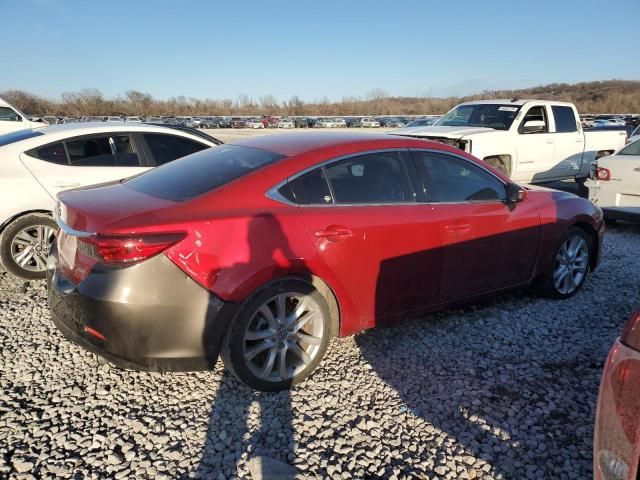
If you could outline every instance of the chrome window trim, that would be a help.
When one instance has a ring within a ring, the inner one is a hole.
[[[305,207],[356,207],[389,206],[397,205],[402,206],[417,205],[415,206],[437,205],[480,204],[490,204],[494,203],[507,204],[507,199],[501,200],[478,200],[454,202],[435,202],[427,200],[423,202],[418,200],[411,202],[379,203],[367,203],[347,204],[343,203],[317,204],[300,204],[292,202],[281,195],[278,191],[281,187],[298,177],[315,169],[323,167],[331,163],[353,157],[371,153],[402,152],[406,152],[410,154],[415,151],[419,151],[447,155],[460,159],[471,164],[490,175],[501,183],[506,188],[507,184],[504,180],[485,167],[458,154],[443,150],[431,148],[425,148],[403,147],[401,148],[378,149],[350,154],[326,160],[304,169],[280,182],[268,190],[264,195],[268,198],[290,206]],[[327,178],[326,180],[331,191],[331,188]]]
[[[332,163],[359,156],[378,153],[382,153],[397,152],[401,154],[409,152],[409,148],[405,147],[368,150],[344,155],[325,160],[312,166],[306,168],[283,180],[269,189],[264,195],[268,198],[291,206],[306,207],[317,207],[362,206],[401,205],[408,205],[421,204],[416,199],[412,202],[370,203],[357,203],[353,204],[339,203],[315,204],[300,204],[292,202],[282,196],[278,191],[284,185],[309,172],[318,168],[323,168],[327,165]],[[329,181],[325,174],[325,179],[333,198],[333,192]],[[409,184],[413,190],[413,185],[405,167],[405,172],[409,181]]]

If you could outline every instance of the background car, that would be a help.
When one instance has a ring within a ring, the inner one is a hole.
[[[346,128],[347,126],[345,119],[340,117],[335,117],[337,118],[333,118],[333,120],[337,128]]]
[[[293,120],[294,124],[296,128],[307,128],[310,126],[309,123],[309,119],[305,117],[295,117]]]
[[[0,260],[8,271],[24,278],[44,278],[46,258],[57,228],[52,218],[56,194],[67,189],[116,180],[134,175],[188,154],[217,145],[221,142],[201,132],[196,133],[140,123],[123,123],[118,124],[85,123],[50,126],[35,130],[22,130],[0,136],[0,213]]]
[[[313,127],[316,128],[336,128],[336,123],[330,118],[326,118],[321,117],[314,119]]]
[[[380,123],[376,120],[372,118],[367,117],[363,118],[362,118],[360,123],[362,127],[375,128],[380,127]]]
[[[640,310],[636,310],[631,316],[621,336],[615,342],[604,365],[597,407],[593,447],[593,460],[594,480],[636,480],[638,476],[638,467],[640,460]]]
[[[130,117],[126,117],[125,120],[127,122],[142,123],[142,118],[138,116],[128,116]]]
[[[246,126],[246,120],[242,118],[238,117],[232,117],[229,122],[230,127],[233,128],[245,128]]]
[[[509,288],[534,285],[549,297],[561,299],[574,295],[597,264],[604,231],[602,213],[588,201],[566,192],[522,187],[477,159],[440,143],[390,135],[325,134],[317,133],[258,136],[198,153],[124,181],[59,194],[61,234],[48,276],[53,323],[70,339],[120,365],[159,370],[213,368],[219,351],[228,370],[253,388],[268,391],[281,390],[306,378],[321,361],[331,336],[352,334],[366,328],[431,311]]]
[[[265,129],[264,125],[259,119],[255,118],[250,118],[245,121],[245,128],[258,129]]]
[[[107,116],[104,121],[107,122],[121,122],[123,121],[122,117],[116,116]]]
[[[627,145],[613,155],[599,158],[596,173],[596,179],[588,181],[586,185],[589,192],[589,198],[603,210],[606,218],[611,221],[622,220],[640,221],[640,139]]]

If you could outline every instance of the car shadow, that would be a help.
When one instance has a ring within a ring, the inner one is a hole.
[[[296,478],[296,470],[291,464],[295,458],[291,400],[289,390],[273,393],[258,392],[245,385],[234,376],[225,370],[211,405],[207,429],[199,463],[192,474],[197,478],[215,479],[222,475],[226,478],[234,478],[238,476],[257,475],[264,479],[275,478],[285,480]],[[251,218],[246,228],[246,249],[249,255],[246,262],[240,262],[224,268],[224,274],[232,278],[238,273],[244,275],[254,263],[264,264],[265,254],[273,260],[272,276],[276,278],[282,276],[278,266],[285,259],[294,257],[280,223],[272,214],[264,213]],[[222,340],[223,334],[215,319],[208,322],[203,339],[206,351],[215,353],[209,360],[212,365],[216,363],[218,350],[217,345],[211,348],[210,342],[218,343]],[[261,262],[255,262],[259,256]]]

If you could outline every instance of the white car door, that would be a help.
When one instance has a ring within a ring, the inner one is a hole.
[[[551,105],[554,127],[554,148],[555,166],[554,168],[556,176],[571,177],[579,173],[582,164],[582,160],[585,144],[584,136],[579,122],[572,107],[560,105]]]
[[[141,158],[138,154],[134,139],[129,133],[112,133],[77,137],[35,148],[21,154],[20,159],[25,166],[53,198],[60,191],[124,178],[146,171],[148,167],[141,165]]]
[[[553,171],[555,167],[554,150],[555,135],[551,133],[549,112],[545,105],[534,105],[529,105],[517,128],[516,150],[517,154],[517,170],[518,174],[515,180],[536,182],[540,180],[553,177]],[[529,122],[543,122],[543,126],[533,129],[524,126]]]

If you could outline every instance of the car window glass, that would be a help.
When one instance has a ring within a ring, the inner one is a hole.
[[[157,134],[145,134],[144,137],[157,165],[161,165],[174,160],[208,148],[207,146],[189,139],[173,135]]]
[[[296,202],[303,205],[314,204],[327,204],[334,203],[322,168],[318,168],[297,177],[289,182],[292,191],[295,197]]]
[[[129,135],[112,135],[114,136],[96,137],[92,137],[66,142],[67,149],[69,156],[71,165],[76,166],[140,166],[139,160],[132,143]]]
[[[67,157],[63,143],[54,143],[56,144],[47,145],[33,150],[27,153],[41,160],[56,164],[67,165],[68,163]]]
[[[535,133],[548,133],[548,123],[547,118],[546,111],[545,107],[541,106],[533,106],[528,110],[519,126],[518,133],[524,133],[524,127],[527,121],[544,121],[545,125],[544,131]]]
[[[187,200],[196,197],[248,174],[264,166],[280,160],[283,155],[269,151],[247,147],[231,145],[222,145],[217,147],[204,150],[153,169],[124,182],[125,185],[137,191],[156,197],[178,202]]]
[[[20,121],[21,119],[19,115],[13,110],[11,108],[5,107],[0,107],[0,121]]]
[[[20,130],[8,133],[0,136],[0,146],[4,146],[23,140],[35,137],[45,135],[41,132],[27,129],[25,130]]]
[[[552,106],[553,115],[554,115],[556,133],[574,132],[578,130],[577,123],[573,109],[571,107],[563,106]]]
[[[415,200],[408,176],[405,169],[400,152],[377,152],[348,158],[325,166],[324,170],[333,192],[335,203],[341,204],[387,203],[395,203],[414,202]]]
[[[619,155],[640,155],[640,140],[638,140],[628,145],[621,150],[618,154]]]
[[[426,182],[428,199],[432,202],[451,202],[496,201],[506,200],[506,193],[504,184],[490,173],[469,161],[449,155],[431,152],[415,151],[414,154],[420,174]]]

